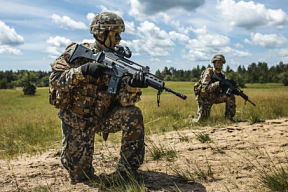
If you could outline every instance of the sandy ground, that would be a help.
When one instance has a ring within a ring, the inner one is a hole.
[[[147,147],[145,161],[139,172],[145,176],[144,185],[148,191],[229,191],[266,191],[259,182],[258,177],[259,174],[247,164],[249,159],[254,164],[260,168],[269,164],[269,156],[276,166],[281,164],[287,167],[288,163],[287,153],[288,145],[288,119],[267,120],[264,122],[251,125],[248,123],[239,123],[224,127],[220,126],[214,127],[202,127],[197,130],[188,129],[183,131],[178,131],[168,132],[162,135],[150,135],[149,137],[152,143],[146,140]],[[61,165],[59,155],[59,150],[52,149],[42,154],[32,157],[21,158],[9,162],[5,161],[0,161],[0,191],[101,191],[97,188],[90,184],[84,183],[71,184],[66,171]],[[111,142],[105,143],[96,143],[96,146],[93,163],[96,170],[96,175],[110,174],[115,171],[112,165],[116,163],[119,157],[119,145]],[[153,146],[151,145],[161,146],[165,149],[173,149],[177,151],[177,157],[169,161],[165,158],[162,158],[157,161],[153,161],[147,149]],[[209,135],[213,139],[213,143],[201,143],[195,136],[200,133]],[[187,176],[190,180],[186,183],[181,182],[177,176],[176,172]],[[199,176],[202,170],[204,177]],[[177,185],[180,190],[176,190]]]

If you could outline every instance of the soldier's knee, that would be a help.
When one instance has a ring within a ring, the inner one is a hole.
[[[129,112],[129,118],[132,120],[137,120],[143,122],[143,117],[142,112],[139,107],[135,106],[131,106],[128,112]]]
[[[235,96],[236,95],[232,94],[227,97],[230,101],[231,100],[235,101]]]

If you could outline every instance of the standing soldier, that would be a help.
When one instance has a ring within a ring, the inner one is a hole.
[[[194,87],[194,91],[196,96],[196,100],[198,101],[198,109],[197,113],[198,115],[198,119],[192,119],[193,122],[204,121],[202,120],[207,120],[210,115],[210,111],[213,104],[226,103],[226,107],[225,116],[228,119],[232,121],[236,111],[235,98],[234,94],[229,95],[231,96],[226,95],[226,84],[219,81],[214,81],[212,78],[213,74],[216,73],[225,80],[225,75],[221,70],[226,61],[225,62],[225,57],[221,54],[217,54],[212,58],[211,62],[215,66],[208,68],[201,73],[200,80],[196,83]],[[236,85],[234,80],[230,80],[232,84]],[[190,114],[189,119],[194,118]]]
[[[93,176],[94,170],[92,163],[94,148],[94,141],[95,133],[102,134],[105,142],[109,133],[113,133],[123,130],[122,135],[120,156],[118,168],[123,175],[124,169],[128,169],[131,173],[136,174],[138,169],[143,162],[145,149],[144,146],[144,128],[142,112],[135,104],[140,100],[140,96],[142,92],[140,88],[147,87],[141,72],[135,73],[132,79],[126,77],[122,78],[117,94],[111,94],[107,93],[108,86],[110,79],[108,67],[91,60],[79,58],[70,63],[68,61],[77,44],[72,42],[65,50],[63,54],[51,64],[52,72],[50,76],[49,101],[51,104],[60,109],[58,115],[61,120],[62,136],[62,145],[61,162],[68,172],[72,182],[80,182],[88,179],[85,175],[89,177]],[[84,43],[84,45],[93,49],[95,53],[103,51],[107,47],[113,49],[121,40],[120,34],[125,31],[125,26],[121,17],[116,14],[109,12],[101,12],[94,17],[90,27],[90,34],[91,32],[96,40],[93,44]]]

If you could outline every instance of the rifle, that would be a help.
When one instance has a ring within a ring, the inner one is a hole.
[[[161,78],[149,73],[149,67],[147,66],[145,67],[138,64],[125,58],[125,57],[130,58],[132,53],[128,47],[123,47],[117,44],[114,49],[106,48],[101,52],[96,53],[90,48],[81,44],[77,44],[75,49],[68,61],[69,63],[73,62],[77,58],[84,58],[93,60],[101,64],[107,65],[111,70],[108,74],[112,76],[109,83],[107,92],[112,94],[116,94],[118,87],[119,81],[121,77],[128,76],[132,77],[135,71],[142,71],[145,79],[148,81],[148,85],[153,88],[158,90],[157,98],[158,108],[160,101],[160,94],[165,90],[174,94],[184,100],[188,97],[184,95],[176,92],[175,92],[170,89],[165,87],[165,82]],[[135,68],[131,65],[135,65],[141,68],[139,69]]]
[[[232,93],[236,95],[238,95],[242,97],[245,101],[245,106],[247,101],[249,101],[252,105],[257,106],[254,103],[249,100],[247,95],[244,94],[242,90],[235,85],[232,84],[230,80],[226,79],[224,79],[221,77],[216,73],[214,73],[212,77],[213,80],[216,80],[224,83],[224,81],[226,86],[227,84],[227,88],[228,88],[226,92],[226,95],[230,96],[231,94]]]

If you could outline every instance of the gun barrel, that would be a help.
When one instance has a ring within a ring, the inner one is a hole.
[[[165,90],[174,94],[184,100],[186,100],[187,96],[183,94],[181,94],[172,90],[168,88],[164,87]]]
[[[252,102],[253,101],[248,100],[253,106],[255,106],[257,105]]]

